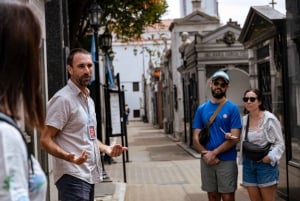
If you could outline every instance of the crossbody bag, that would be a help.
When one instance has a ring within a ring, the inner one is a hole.
[[[249,158],[254,161],[259,161],[266,156],[269,152],[270,148],[272,144],[271,143],[267,143],[265,146],[261,146],[250,142],[248,140],[249,120],[249,116],[248,114],[246,127],[245,134],[245,138],[242,145],[243,150],[243,154],[244,154]]]

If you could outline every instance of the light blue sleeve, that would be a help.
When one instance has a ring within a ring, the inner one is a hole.
[[[31,157],[34,173],[33,175],[32,170],[30,166],[30,171],[31,173],[29,179],[29,190],[30,200],[33,201],[44,201],[46,200],[47,190],[47,180],[45,174],[40,166],[40,165],[36,159],[32,156]]]

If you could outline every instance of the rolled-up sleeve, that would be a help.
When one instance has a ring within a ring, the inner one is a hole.
[[[271,165],[273,166],[277,165],[276,164],[281,158],[285,150],[285,146],[283,137],[282,130],[279,120],[272,118],[268,121],[269,125],[268,132],[266,136],[268,141],[272,143],[271,150],[268,155],[271,161]]]

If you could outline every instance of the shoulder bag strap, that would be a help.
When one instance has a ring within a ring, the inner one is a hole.
[[[3,113],[0,113],[0,121],[3,121],[9,124],[17,129],[22,137],[23,140],[25,144],[27,149],[28,159],[29,160],[31,164],[32,172],[34,172],[33,169],[33,163],[31,157],[31,151],[27,141],[24,136],[23,133],[17,124],[14,119],[13,119],[9,116]]]
[[[3,113],[0,113],[0,121],[3,121],[9,124],[17,129],[20,133],[25,143],[27,144],[25,137],[23,136],[22,132],[18,126],[14,119],[13,119],[7,115]]]
[[[224,105],[227,100],[226,98],[224,101],[220,103],[218,107],[210,118],[207,124],[207,128],[208,127],[212,124],[220,110],[221,110],[222,106]]]
[[[245,131],[245,139],[244,137],[245,141],[248,141],[248,137],[249,123],[249,115],[248,113],[247,120]]]

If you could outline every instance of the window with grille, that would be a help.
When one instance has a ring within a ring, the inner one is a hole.
[[[132,84],[133,88],[133,91],[139,91],[139,82],[133,82],[133,86]]]
[[[140,116],[140,110],[133,110],[133,117],[135,118],[139,118]]]

